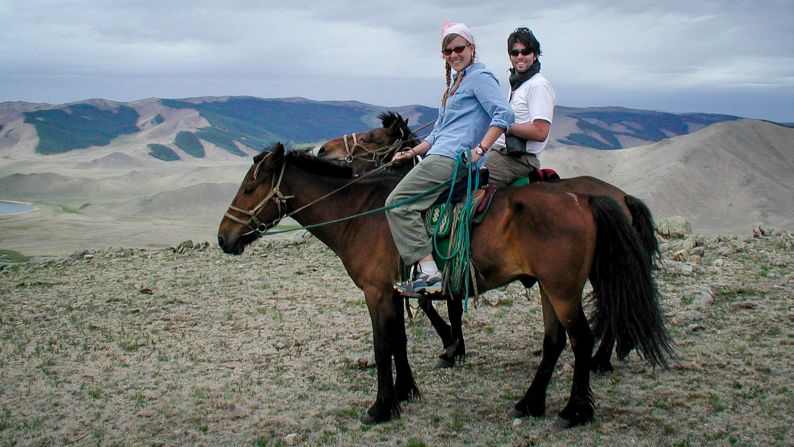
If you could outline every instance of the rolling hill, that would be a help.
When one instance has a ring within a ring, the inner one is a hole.
[[[248,156],[277,141],[289,144],[308,144],[379,126],[378,113],[392,109],[407,117],[414,128],[433,122],[436,116],[436,109],[418,105],[388,108],[358,102],[314,101],[300,98],[266,99],[250,97],[207,97],[184,99],[148,99],[124,103],[102,100],[90,100],[60,105],[8,102],[0,103],[0,156],[19,158],[93,151],[106,154],[117,152],[142,159],[173,162],[198,158],[225,159]],[[605,150],[618,149],[657,142],[670,137],[691,133],[714,123],[736,120],[734,116],[707,114],[676,114],[612,107],[577,109],[558,105],[549,147],[575,146]],[[429,130],[419,132],[423,137]]]
[[[612,151],[585,150],[569,147],[550,150],[543,154],[541,161],[544,166],[554,168],[564,177],[579,175],[592,175],[606,180],[647,201],[657,216],[683,215],[687,217],[694,228],[702,232],[735,232],[739,229],[749,230],[755,224],[763,222],[778,228],[794,229],[794,129],[782,125],[753,120],[741,120],[736,122],[719,123],[694,133],[664,140],[650,145]]]

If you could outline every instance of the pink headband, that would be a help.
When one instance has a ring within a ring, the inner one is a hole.
[[[447,35],[451,34],[455,34],[461,36],[471,44],[475,44],[475,41],[473,35],[465,24],[446,21],[442,26],[442,41]]]

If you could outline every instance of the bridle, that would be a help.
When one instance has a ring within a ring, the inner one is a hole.
[[[373,163],[376,167],[381,165],[388,155],[395,152],[401,148],[405,142],[417,140],[416,136],[408,140],[403,139],[406,137],[404,129],[399,129],[400,133],[400,137],[396,139],[393,143],[369,150],[360,143],[358,141],[355,133],[351,134],[352,146],[348,142],[348,136],[346,133],[342,138],[344,143],[346,155],[343,161],[349,165],[356,160],[361,160],[366,162]],[[362,153],[356,155],[355,150],[357,147],[361,149]]]
[[[348,135],[344,134],[342,138],[344,143],[346,154],[345,160],[348,164],[352,163],[354,159],[353,155],[356,147],[359,147],[366,152],[366,148],[359,144],[357,140],[357,136],[356,132],[351,134],[352,145],[348,145]]]
[[[263,234],[278,224],[288,213],[287,204],[287,200],[295,196],[286,196],[279,190],[285,171],[286,163],[283,163],[278,177],[274,176],[271,182],[271,190],[258,204],[248,211],[230,205],[227,211],[224,215],[234,221],[247,226],[250,230],[241,236],[247,236],[254,233]],[[272,199],[278,210],[278,218],[269,223],[264,223],[256,216]],[[252,179],[256,179],[260,166],[266,157],[264,157],[255,167]],[[230,210],[248,216],[248,220],[239,218],[229,213]]]

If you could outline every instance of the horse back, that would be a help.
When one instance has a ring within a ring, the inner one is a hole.
[[[538,278],[556,275],[572,275],[578,278],[586,278],[595,248],[596,226],[585,195],[565,191],[553,184],[537,183],[517,188],[506,188],[497,193],[486,218],[472,231],[472,249],[476,264],[485,278],[491,277],[497,282],[506,283],[525,275]]]

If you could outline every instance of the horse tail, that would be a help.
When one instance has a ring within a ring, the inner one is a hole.
[[[661,259],[661,253],[657,237],[656,237],[654,221],[650,210],[644,202],[634,196],[625,195],[625,203],[632,217],[632,225],[638,235],[653,268],[657,268]]]
[[[653,270],[651,261],[638,234],[631,226],[617,203],[609,197],[591,196],[588,200],[597,228],[596,246],[590,278],[594,289],[595,307],[593,318],[596,334],[608,329],[617,336],[618,341],[633,344],[647,361],[653,365],[667,367],[669,359],[674,357],[672,340],[664,325],[662,310],[659,303],[659,292],[652,274]]]

